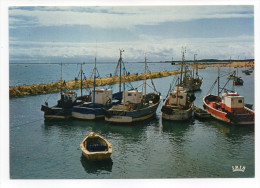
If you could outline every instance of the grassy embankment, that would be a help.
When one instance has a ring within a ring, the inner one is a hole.
[[[50,93],[57,92],[61,91],[61,86],[63,90],[72,90],[79,89],[81,86],[81,82],[80,80],[74,81],[76,80],[71,80],[66,82],[66,84],[63,83],[63,81],[59,81],[54,83],[44,83],[37,85],[30,85],[10,86],[9,89],[9,93],[10,97],[16,97],[28,95],[32,95]],[[125,82],[142,80],[146,77],[146,79],[157,78],[166,77],[172,75],[178,74],[181,72],[177,70],[173,70],[175,71],[164,71],[160,72],[146,73],[146,75],[144,73],[136,75],[137,74],[132,74],[128,76],[122,76],[122,82]],[[118,76],[114,76],[112,77],[105,77],[96,79],[96,84],[97,86],[106,85],[110,85],[114,84],[119,83],[119,78]],[[83,88],[92,87],[93,87],[93,78],[89,78],[85,80],[83,80]]]

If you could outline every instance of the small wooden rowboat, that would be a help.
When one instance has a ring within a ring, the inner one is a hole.
[[[195,106],[193,110],[194,112],[194,116],[198,118],[203,119],[210,118],[211,116],[208,112],[200,108],[196,107]]]
[[[82,154],[89,160],[97,161],[100,160],[104,160],[109,159],[112,153],[112,146],[105,138],[94,132],[90,132],[81,142],[80,145],[81,151],[82,149]]]

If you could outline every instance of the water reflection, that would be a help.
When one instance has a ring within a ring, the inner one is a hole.
[[[187,121],[173,121],[163,120],[162,118],[162,130],[167,133],[174,134],[176,136],[182,136],[188,131],[189,127],[193,125],[194,123],[194,119],[191,119]]]
[[[245,136],[250,136],[250,135],[254,136],[254,125],[233,125],[222,122],[212,119],[207,124],[207,126],[210,126],[215,128],[221,133],[226,136],[226,137],[235,141],[236,140],[240,140]]]
[[[81,155],[80,160],[83,167],[86,172],[86,173],[93,174],[104,174],[106,172],[112,172],[112,169],[113,163],[112,159],[105,160],[103,161],[90,161],[86,159],[83,155]]]

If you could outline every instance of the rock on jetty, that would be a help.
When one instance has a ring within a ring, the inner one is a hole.
[[[194,63],[189,64],[191,67],[196,68],[196,65],[198,69],[203,69],[209,67],[254,67],[254,61],[238,61],[236,62],[223,62],[219,63],[221,62],[213,63],[200,63],[192,64]]]
[[[44,94],[49,93],[58,92],[62,90],[75,90],[81,88],[81,81],[79,80],[71,80],[69,81],[60,81],[53,83],[44,83],[37,85],[30,85],[10,86],[9,89],[9,93],[10,97],[18,97],[27,95],[31,95]],[[172,71],[168,71],[156,72],[149,73],[133,74],[126,76],[122,76],[122,82],[128,82],[142,80],[146,77],[146,79],[157,78],[166,77],[171,75],[180,74],[180,71],[176,70]],[[119,76],[113,76],[111,77],[96,78],[96,86],[109,85],[119,83]],[[82,87],[85,88],[89,88],[93,87],[93,83],[94,79],[93,78],[89,78],[82,81]]]

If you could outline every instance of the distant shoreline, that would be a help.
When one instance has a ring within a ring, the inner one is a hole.
[[[254,63],[254,59],[240,60],[226,60],[208,59],[204,59],[200,60],[196,60],[196,63],[207,64],[224,63],[226,64],[232,62],[249,62],[253,61]],[[51,62],[46,63],[42,62],[36,63],[29,62],[27,63],[21,62],[23,63],[9,63],[9,65],[28,65],[33,64],[31,65],[40,64],[56,65],[65,64],[76,64],[74,65],[83,64],[94,64],[94,62],[75,62],[71,63],[67,62],[57,62],[49,63]],[[147,60],[147,63],[160,63],[162,64],[167,63],[171,63],[180,64],[181,62],[181,60],[178,60],[174,61],[164,61],[148,62]],[[115,64],[118,62],[98,62],[98,64]],[[191,64],[195,62],[192,60],[185,60],[184,62],[188,64]],[[126,63],[145,63],[140,61],[141,62],[123,62]]]

